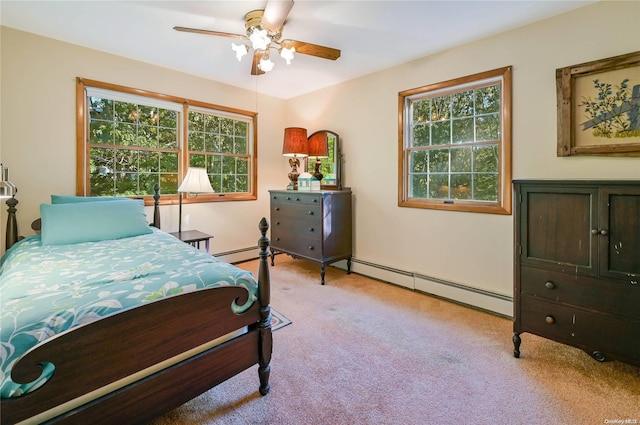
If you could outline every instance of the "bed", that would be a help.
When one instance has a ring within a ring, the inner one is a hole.
[[[258,277],[206,254],[147,224],[141,201],[116,199],[82,203],[76,198],[41,205],[42,233],[13,243],[2,258],[0,277],[2,296],[2,376],[0,418],[1,424],[28,423],[144,423],[178,406],[252,366],[257,365],[260,395],[268,394],[272,343],[270,323],[267,222],[264,217],[258,225],[260,233],[258,242],[260,262]],[[19,318],[42,314],[43,299],[53,300],[54,311],[30,325],[18,322]],[[158,202],[156,197],[154,224],[159,225]],[[76,238],[68,222],[83,230]],[[128,213],[119,215],[123,207]]]

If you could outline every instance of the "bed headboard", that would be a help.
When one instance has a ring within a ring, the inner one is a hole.
[[[7,221],[7,228],[5,246],[6,250],[7,250],[20,239],[17,232],[16,209],[15,207],[18,203],[14,196],[5,202],[9,205]],[[159,229],[161,224],[160,217],[159,204],[160,196],[159,192],[160,188],[159,184],[155,184],[154,187],[154,196],[153,194],[154,204],[153,219],[150,225]],[[41,231],[41,219],[39,218],[31,222],[31,228],[35,231]]]

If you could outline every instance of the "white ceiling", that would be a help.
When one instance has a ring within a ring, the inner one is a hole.
[[[336,62],[299,54],[288,67],[279,56],[272,59],[276,66],[272,72],[257,77],[250,75],[251,54],[238,63],[230,47],[232,39],[174,31],[173,26],[184,26],[240,34],[244,34],[244,14],[252,10],[264,8],[267,1],[14,1],[0,0],[0,20],[2,25],[191,74],[285,99],[290,98],[422,57],[593,3],[598,0],[440,1],[367,1],[363,0],[341,1],[297,0],[285,24],[282,37],[340,49],[343,54]]]

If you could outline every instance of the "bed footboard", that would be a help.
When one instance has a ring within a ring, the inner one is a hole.
[[[267,221],[263,218],[259,225],[261,236],[258,242],[260,250],[259,286],[258,299],[248,310],[240,314],[233,313],[231,307],[234,302],[241,305],[248,300],[248,291],[241,287],[219,287],[178,295],[115,314],[86,325],[78,326],[41,343],[25,354],[13,367],[12,378],[18,382],[30,382],[40,376],[43,364],[49,362],[55,365],[55,372],[48,382],[40,388],[23,396],[1,401],[1,424],[11,424],[34,417],[82,396],[226,335],[241,330],[247,330],[225,342],[166,367],[158,371],[63,413],[56,413],[50,422],[69,423],[98,423],[100,418],[111,423],[143,423],[174,408],[251,366],[257,364],[260,383],[259,392],[264,395],[268,392],[272,341],[270,322],[270,280],[267,260],[268,256]]]

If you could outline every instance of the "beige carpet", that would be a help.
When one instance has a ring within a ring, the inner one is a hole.
[[[551,424],[585,424],[640,423],[640,368],[617,362],[597,363],[582,351],[528,334],[523,334],[520,360],[512,357],[512,324],[510,320],[408,290],[329,267],[325,286],[319,285],[319,266],[279,254],[271,271],[273,306],[294,323],[274,333],[270,394],[264,397],[258,395],[257,367],[251,368],[157,420],[154,425],[183,424]],[[256,272],[257,261],[238,265]]]

